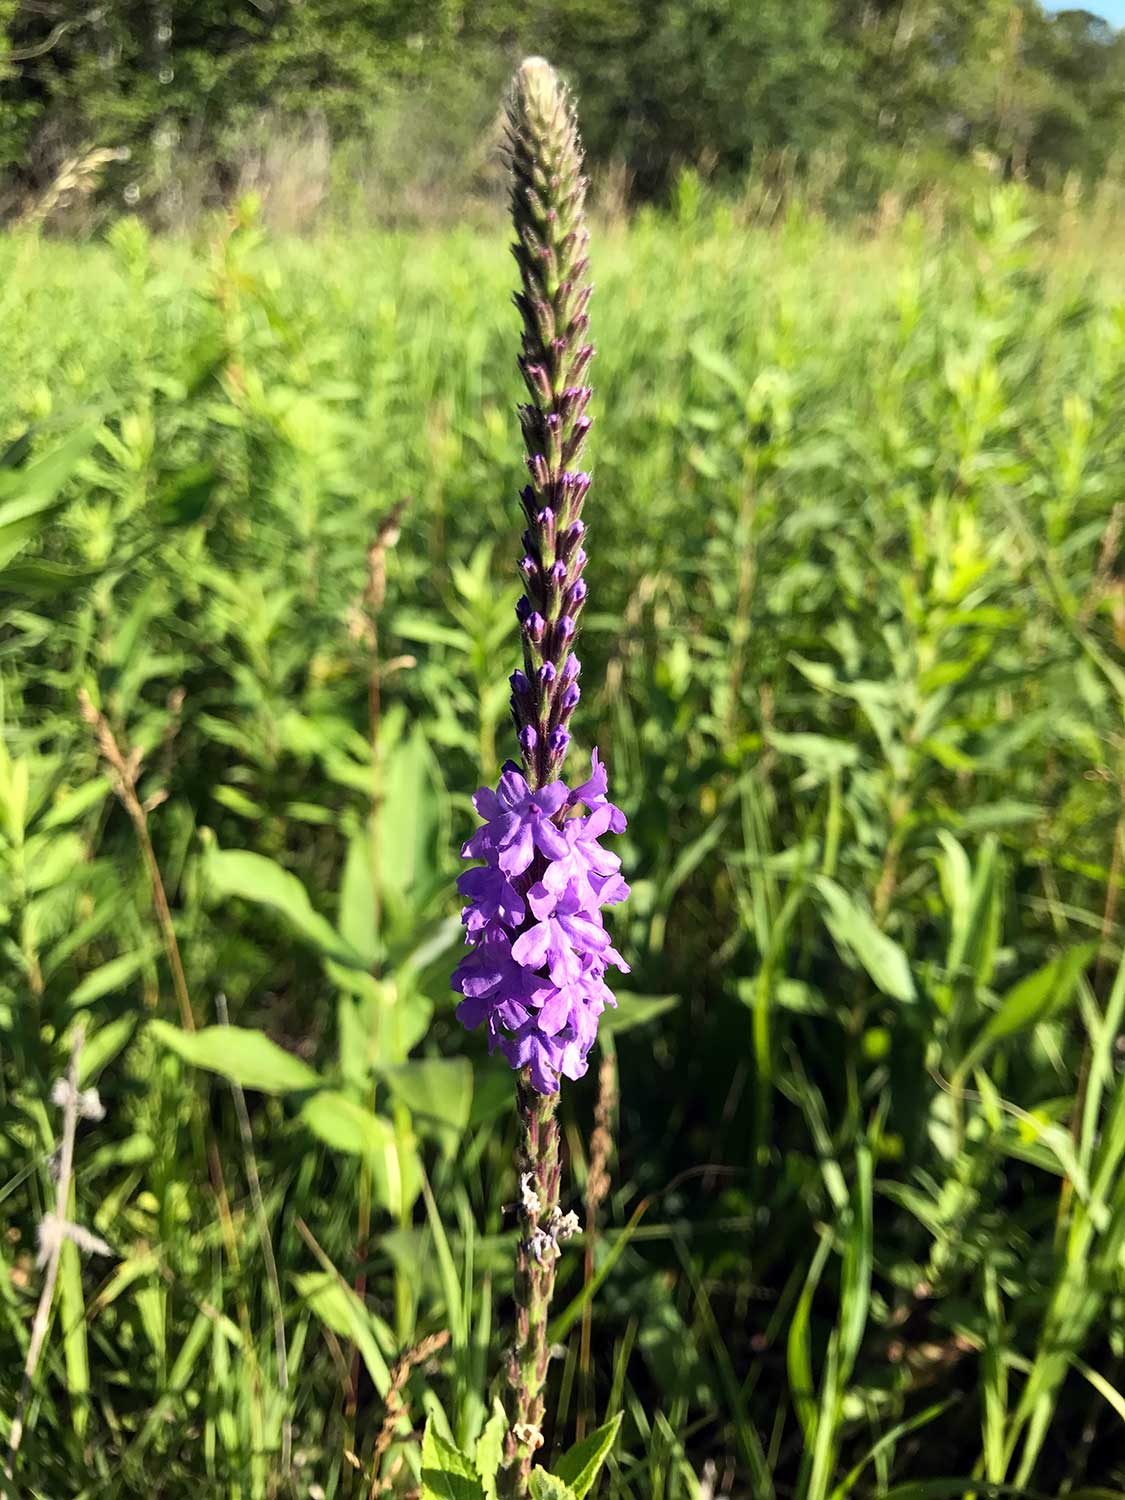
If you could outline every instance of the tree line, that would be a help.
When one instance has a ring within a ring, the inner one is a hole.
[[[878,191],[909,161],[918,176],[937,176],[983,150],[1002,171],[1048,186],[1076,173],[1088,183],[1112,169],[1125,137],[1125,35],[1082,9],[1048,14],[1033,0],[633,0],[45,0],[0,0],[0,176],[9,184],[9,200],[52,182],[63,164],[94,150],[111,151],[109,181],[143,198],[190,162],[217,195],[230,190],[254,134],[313,128],[332,154],[384,141],[384,171],[404,177],[449,168],[454,156],[462,183],[487,172],[487,153],[476,149],[494,119],[498,92],[519,55],[539,51],[557,60],[581,95],[587,147],[594,170],[620,165],[636,198],[660,200],[685,166],[733,182],[770,160],[786,159],[798,170],[828,152],[855,193]]]

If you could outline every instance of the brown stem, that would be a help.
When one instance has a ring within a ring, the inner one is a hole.
[[[164,798],[162,793],[142,804],[136,791],[143,752],[136,746],[127,755],[123,754],[105,717],[96,709],[85,691],[81,689],[79,698],[82,716],[94,731],[100,753],[114,774],[114,790],[134,825],[149,880],[154,910],[163,940],[183,1025],[186,1031],[195,1031],[196,1025],[168,899],[148,829],[148,812]]]

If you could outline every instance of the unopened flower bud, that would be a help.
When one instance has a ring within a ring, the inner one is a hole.
[[[549,482],[550,474],[546,459],[541,453],[530,454],[527,460],[527,466],[537,490],[543,490]]]

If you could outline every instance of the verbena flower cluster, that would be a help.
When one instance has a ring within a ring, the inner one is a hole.
[[[528,1068],[534,1088],[545,1095],[558,1091],[560,1075],[576,1080],[584,1074],[602,1010],[617,1003],[604,978],[607,965],[629,972],[602,925],[601,908],[625,900],[630,890],[620,874],[620,858],[599,843],[604,833],[625,831],[625,815],[607,800],[607,774],[594,749],[590,779],[572,791],[559,780],[534,790],[514,762],[505,764],[497,789],[480,788],[473,803],[485,821],[462,847],[462,856],[485,862],[461,875],[457,886],[468,902],[462,914],[470,950],[453,975],[453,988],[465,996],[457,1008],[458,1018],[470,1029],[486,1024],[490,1051],[500,1050],[514,1069]]]

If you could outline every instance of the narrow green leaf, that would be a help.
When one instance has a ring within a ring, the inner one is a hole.
[[[987,1022],[972,1045],[963,1066],[965,1071],[979,1063],[982,1057],[999,1041],[1035,1025],[1061,1010],[1069,1001],[1081,974],[1096,952],[1098,943],[1090,942],[1067,950],[1011,988],[1003,998],[999,1009]]]
[[[346,1285],[334,1269],[297,1274],[293,1280],[299,1295],[315,1315],[330,1329],[356,1346],[379,1394],[385,1396],[390,1386],[390,1371],[376,1338],[377,1324],[371,1313],[352,1289]]]
[[[486,1500],[497,1500],[497,1475],[501,1465],[504,1441],[508,1428],[507,1416],[499,1399],[494,1399],[492,1412],[477,1441],[475,1455],[477,1472],[481,1479]]]
[[[216,897],[236,897],[258,903],[276,911],[293,931],[323,955],[343,965],[363,970],[369,969],[369,963],[313,906],[301,881],[270,859],[247,850],[212,850],[208,852],[204,867],[209,886]]]
[[[67,1002],[68,1008],[75,1009],[88,1005],[108,994],[121,991],[129,984],[150,958],[149,950],[141,950],[115,958],[93,970],[83,978],[69,996]]]
[[[564,1481],[570,1488],[577,1500],[582,1500],[595,1483],[603,1463],[612,1449],[621,1425],[622,1414],[618,1413],[614,1418],[590,1434],[581,1442],[572,1447],[558,1462],[555,1469],[556,1476]]]
[[[71,1402],[71,1418],[75,1434],[80,1438],[85,1435],[89,1414],[90,1373],[85,1306],[83,1293],[80,1255],[77,1245],[67,1237],[61,1247],[59,1270],[60,1313],[64,1347],[67,1387]]]
[[[908,959],[901,946],[879,929],[869,913],[834,881],[826,876],[817,876],[814,883],[823,898],[825,921],[837,946],[854,955],[880,990],[889,996],[904,1002],[914,1002],[916,994]]]

